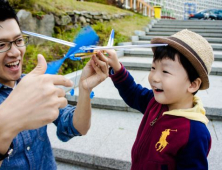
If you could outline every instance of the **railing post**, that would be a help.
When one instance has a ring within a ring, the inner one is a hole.
[[[147,7],[147,15],[149,18],[149,7]]]
[[[133,8],[135,12],[136,6],[136,0],[134,0]]]
[[[142,9],[143,9],[143,4],[142,3],[140,3],[140,13],[142,13],[143,12]],[[142,12],[141,12],[142,11]]]
[[[152,17],[153,13],[150,7],[149,9],[149,17]]]
[[[147,16],[146,12],[147,8],[148,7],[144,6],[144,15]]]
[[[139,12],[139,1],[137,1],[137,12]]]
[[[129,7],[128,6],[128,0],[125,0],[125,8]]]
[[[154,10],[152,6],[151,6],[146,2],[143,1],[145,0],[129,0],[130,2],[130,8],[134,10],[135,12],[135,10],[139,13],[144,14],[142,15],[152,17],[154,12]]]

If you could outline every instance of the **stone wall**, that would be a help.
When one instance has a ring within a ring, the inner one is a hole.
[[[130,16],[133,14],[126,13],[116,14],[112,15],[105,12],[96,12],[80,11],[82,12],[76,11],[72,11],[74,12],[67,12],[67,13],[72,19],[73,24],[81,24],[82,26],[94,24],[97,22],[101,22],[108,21],[116,19],[120,19],[126,16]]]
[[[97,22],[101,22],[108,21],[116,19],[120,19],[126,16],[133,15],[128,13],[117,14],[111,15],[105,12],[99,12],[77,11],[67,12],[67,15],[60,16],[52,15],[54,14],[49,14],[39,17],[34,16],[28,11],[24,10],[20,10],[17,14],[21,27],[22,31],[23,30],[34,32],[45,35],[51,36],[54,32],[54,27],[57,26],[64,26],[66,30],[67,29],[74,27],[78,25],[84,26],[94,24]],[[32,44],[40,44],[44,42],[45,40],[37,38],[32,37],[30,40],[31,45]]]
[[[35,32],[38,33],[50,36],[52,36],[53,32],[54,32],[55,20],[53,15],[52,14],[48,15],[44,15],[44,17],[40,19],[36,19],[38,18],[32,16],[32,15],[29,11],[21,10],[17,13],[17,16],[19,20],[21,29],[27,31]],[[30,43],[33,44],[40,44],[44,42],[45,40],[38,38],[31,37],[30,39]]]

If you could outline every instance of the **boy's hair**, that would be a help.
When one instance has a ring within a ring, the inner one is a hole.
[[[7,0],[0,0],[0,21],[4,21],[8,19],[15,19],[19,26],[19,23],[15,10],[12,8]]]
[[[155,52],[154,50],[154,55],[153,59],[154,63],[156,61],[162,61],[160,60],[168,58],[170,59],[174,61],[175,61],[176,54],[178,57],[178,59],[181,64],[185,70],[188,76],[188,78],[191,83],[199,77],[199,76],[196,70],[186,57],[185,57],[179,52],[175,49],[169,46],[159,46],[161,47],[156,47]],[[194,96],[197,92],[197,91],[193,93]]]
[[[151,42],[153,44],[168,44],[168,46],[173,48],[187,59],[195,69],[197,72],[199,76],[202,81],[200,88],[201,90],[209,88],[209,80],[208,76],[211,70],[212,63],[214,59],[214,57],[213,50],[211,46],[207,41],[207,40],[198,34],[193,32],[186,29],[180,31],[169,37],[157,37],[152,39]],[[156,47],[152,48],[153,52],[155,52],[156,48],[154,48]],[[180,56],[180,61],[184,58]]]

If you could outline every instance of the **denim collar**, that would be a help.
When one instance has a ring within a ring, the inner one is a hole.
[[[12,88],[10,87],[0,83],[0,89],[3,88]],[[17,85],[20,81],[25,75],[26,74],[22,74],[20,78],[16,81],[17,83]]]

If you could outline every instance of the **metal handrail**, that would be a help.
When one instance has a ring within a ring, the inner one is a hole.
[[[140,13],[142,13],[146,15],[146,16],[153,17],[154,12],[154,8],[146,2],[143,1],[145,0],[121,0],[121,3],[129,4],[130,9],[135,10]]]

